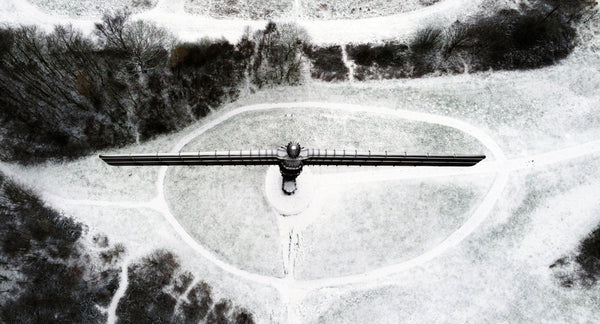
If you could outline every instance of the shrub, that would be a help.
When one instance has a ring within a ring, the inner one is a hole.
[[[121,300],[117,308],[116,313],[120,320],[125,323],[161,323],[168,322],[173,314],[176,303],[176,299],[163,290],[171,281],[179,265],[173,254],[164,250],[157,250],[150,255],[144,258],[140,262],[129,266],[128,277],[129,284],[125,295]]]
[[[442,38],[442,30],[434,27],[427,27],[417,31],[409,46],[412,52],[417,55],[421,54],[425,54],[435,50],[440,47]]]
[[[299,84],[302,80],[303,48],[309,45],[309,37],[305,30],[293,24],[287,23],[277,25],[273,22],[269,22],[264,30],[260,30],[254,33],[252,41],[256,44],[257,50],[253,58],[250,71],[252,82],[259,87],[267,85],[279,85],[283,84],[292,85]]]
[[[230,301],[226,300],[220,300],[219,302],[213,305],[213,307],[206,317],[206,321],[209,323],[226,323],[247,324],[254,323],[253,316],[245,310],[241,310],[233,307]]]
[[[236,314],[235,321],[236,324],[249,324],[254,323],[253,316],[245,310],[241,310],[243,311],[240,311]]]
[[[224,97],[235,98],[239,94],[238,85],[242,79],[245,66],[239,62],[234,60],[236,56],[236,47],[225,40],[212,41],[208,39],[204,39],[198,42],[178,44],[172,52],[169,65],[172,73],[174,86],[170,92],[170,96],[177,106],[188,106],[195,118],[204,116],[214,107],[220,104]]]
[[[190,290],[186,300],[180,305],[184,319],[184,322],[192,323],[196,323],[205,318],[209,311],[213,303],[211,295],[211,287],[205,283],[200,282]]]
[[[590,287],[596,284],[600,279],[600,225],[581,241],[576,252],[572,255],[570,255],[560,258],[548,267],[553,271],[555,276],[563,287],[570,288],[579,285],[585,287]]]
[[[227,301],[223,300],[215,304],[207,316],[207,322],[212,323],[225,324],[229,322],[228,320],[230,316],[231,308],[231,303]]]
[[[112,298],[116,292],[119,286],[120,270],[112,268],[107,270],[101,271],[100,273],[95,275],[91,281],[89,286],[92,290],[93,297],[95,301],[99,305],[104,307],[108,307],[110,305]]]
[[[216,41],[212,41],[208,39],[204,39],[196,43],[188,43],[178,44],[174,49],[171,56],[170,63],[170,68],[177,70],[177,69],[190,68],[200,69],[217,62],[233,58],[234,46],[224,39]]]
[[[181,274],[174,280],[173,287],[173,291],[178,294],[183,294],[186,290],[188,286],[192,283],[194,276],[189,272],[185,272]]]
[[[373,63],[375,55],[370,44],[363,44],[355,45],[349,44],[346,48],[348,55],[356,64],[366,66],[370,65]]]
[[[575,31],[568,23],[556,15],[549,15],[539,11],[529,11],[525,13],[520,13],[514,10],[505,10],[492,17],[479,19],[474,23],[467,26],[469,37],[473,39],[475,45],[467,50],[474,58],[476,71],[490,68],[499,69],[523,69],[540,67],[549,65],[566,56],[571,52],[574,46]]]
[[[393,78],[406,77],[409,70],[407,67],[410,59],[409,54],[409,48],[406,44],[391,42],[387,42],[380,45],[367,44],[349,45],[347,47],[348,56],[358,65],[355,69],[354,77],[358,80],[386,78]]]
[[[199,282],[189,290],[187,296],[182,296],[193,280],[193,276],[188,272],[179,273],[179,264],[176,257],[167,250],[157,250],[136,263],[129,266],[128,280],[129,284],[127,289],[117,308],[117,315],[120,321],[126,323],[161,323],[166,322],[189,323],[197,323],[204,320],[209,323],[232,323],[239,319],[243,323],[253,323],[252,315],[244,310],[239,310],[228,300],[222,300],[215,304],[211,295],[212,291],[211,287],[203,282]],[[182,298],[180,304],[176,302],[178,298]]]
[[[581,242],[578,253],[575,259],[576,261],[581,267],[585,275],[591,282],[596,283],[600,278],[600,226],[599,226]]]
[[[311,76],[326,81],[343,80],[347,80],[349,71],[344,63],[342,57],[342,47],[337,45],[336,46],[322,47],[316,47],[314,46],[305,48],[304,50],[312,61],[311,72]]]
[[[107,248],[109,245],[109,240],[107,236],[103,234],[99,234],[99,233],[95,235],[92,238],[93,243],[95,243],[98,247],[103,248]]]
[[[469,34],[468,29],[466,25],[458,22],[456,22],[445,31],[444,39],[442,47],[442,55],[446,58],[452,55],[458,51],[463,51],[468,49],[473,46],[473,38]]]
[[[405,60],[408,49],[408,45],[391,42],[387,42],[381,45],[364,44],[354,45],[348,45],[347,48],[348,55],[356,64],[368,66],[375,64],[382,67],[385,66],[402,66]]]
[[[31,191],[21,188],[0,175],[0,224],[0,261],[3,269],[10,271],[10,276],[3,277],[3,290],[0,294],[0,323],[39,323],[43,322],[70,323],[98,323],[106,321],[106,316],[95,306],[108,304],[118,285],[118,271],[111,269],[100,271],[90,264],[88,256],[79,242],[82,232],[82,225],[46,207]]]
[[[111,264],[116,263],[116,261],[120,260],[125,251],[125,246],[124,248],[123,244],[118,243],[113,246],[113,247],[101,252],[100,255],[101,260],[106,264]]]
[[[408,46],[391,42],[380,45],[362,44],[348,46],[348,54],[358,66],[355,70],[355,77],[360,80],[364,79],[410,77],[416,77],[435,72],[457,72],[486,70],[491,68],[508,70],[536,68],[550,65],[567,56],[575,46],[575,30],[566,15],[560,12],[559,8],[567,8],[567,3],[554,8],[537,4],[537,8],[530,8],[522,12],[515,10],[503,10],[490,17],[478,17],[466,22],[457,22],[444,30],[429,27],[418,31]]]

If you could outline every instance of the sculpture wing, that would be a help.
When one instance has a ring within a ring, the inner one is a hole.
[[[455,154],[451,155],[429,154],[417,154],[378,152],[362,152],[354,150],[332,150],[308,149],[308,154],[306,158],[303,162],[304,165],[337,165],[354,166],[358,165],[365,166],[436,166],[459,167],[473,166],[485,158],[485,155],[469,155]]]
[[[98,156],[109,165],[118,166],[136,166],[147,165],[152,166],[175,165],[278,165],[277,150],[251,150],[249,151],[222,151],[206,152],[184,153],[165,153],[143,154],[105,155]]]

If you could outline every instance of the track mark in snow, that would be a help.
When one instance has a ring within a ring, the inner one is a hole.
[[[354,80],[354,74],[355,64],[353,61],[348,59],[348,56],[346,46],[346,45],[341,44],[343,45],[340,45],[342,52],[342,60],[344,64],[348,70],[348,80],[351,82],[355,81]]]
[[[185,14],[184,10],[185,0],[160,0],[157,4],[153,9],[150,9],[150,11],[156,11],[160,13],[162,13]]]
[[[287,264],[285,273],[286,277],[290,277],[294,278],[295,274],[296,259],[298,255],[300,248],[300,234],[292,227],[287,234],[287,243],[286,256],[284,259],[284,264]]]
[[[189,302],[188,296],[191,291],[201,280],[200,276],[195,276],[191,283],[189,285],[184,292],[180,296],[177,300],[175,305],[173,309],[174,309],[173,318],[175,315],[177,310],[183,301]]]
[[[107,324],[113,324],[117,321],[116,310],[119,302],[124,295],[128,287],[128,267],[132,259],[128,258],[124,260],[123,259],[123,263],[120,275],[119,287],[115,293],[108,308],[108,315]]]
[[[275,212],[277,218],[278,226],[280,233],[280,242],[282,249],[282,253],[284,272],[284,276],[289,280],[295,280],[295,269],[296,261],[299,256],[301,248],[302,240],[301,232],[307,224],[306,220],[303,216],[304,212],[298,215],[290,216],[281,215]]]
[[[292,10],[292,18],[296,20],[302,17],[302,13],[301,0],[294,0]]]
[[[302,323],[299,307],[300,307],[302,301],[305,297],[308,294],[309,290],[302,288],[298,287],[295,280],[291,277],[287,277],[283,284],[279,290],[281,295],[282,303],[285,305],[287,318],[286,323],[297,324]]]

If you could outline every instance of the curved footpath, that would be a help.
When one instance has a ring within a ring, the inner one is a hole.
[[[186,144],[206,131],[235,116],[243,113],[257,111],[292,108],[311,109],[326,109],[339,110],[347,112],[363,112],[388,115],[403,119],[432,123],[455,128],[479,140],[493,154],[497,167],[506,161],[506,157],[496,142],[483,131],[465,122],[450,117],[403,110],[396,110],[382,107],[358,105],[339,103],[305,102],[262,104],[241,107],[227,112],[185,136],[174,146],[171,152],[179,152]],[[506,183],[507,175],[507,168],[497,168],[497,175],[490,191],[478,208],[464,225],[435,248],[419,256],[396,265],[388,266],[361,274],[314,280],[286,282],[289,285],[309,289],[350,284],[367,280],[374,280],[424,263],[434,258],[461,241],[483,221],[495,203]],[[255,282],[281,287],[281,278],[270,277],[247,272],[231,265],[223,262],[215,255],[199,244],[192,238],[178,222],[172,213],[168,210],[167,203],[164,197],[164,183],[168,167],[161,167],[156,185],[161,207],[159,209],[168,221],[180,235],[184,241],[200,254],[226,271]],[[456,174],[461,170],[455,170]]]

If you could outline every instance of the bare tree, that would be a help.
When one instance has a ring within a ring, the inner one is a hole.
[[[104,15],[102,23],[96,24],[96,33],[99,37],[100,43],[105,49],[117,51],[118,53],[127,55],[136,69],[138,73],[145,72],[149,69],[164,66],[169,53],[173,47],[175,42],[175,37],[165,29],[143,21],[130,21],[130,15],[126,12],[118,12],[112,15]]]

